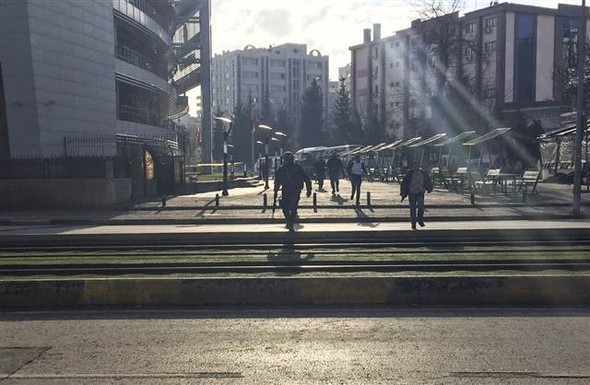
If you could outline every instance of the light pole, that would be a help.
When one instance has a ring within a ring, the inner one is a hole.
[[[273,162],[275,175],[276,175],[276,171],[278,168],[277,146],[273,146],[274,150],[274,160]],[[280,147],[280,140],[277,138],[276,137],[272,137],[271,139],[273,142],[277,142],[279,147]]]
[[[262,129],[266,130],[265,141],[265,162],[263,171],[263,175],[265,180],[265,189],[269,189],[269,185],[268,181],[269,177],[269,167],[268,160],[269,146],[269,142],[271,138],[272,130],[273,130],[271,126],[261,124],[257,126]]]
[[[222,192],[222,196],[227,196],[229,195],[227,187],[228,171],[227,163],[228,159],[228,144],[229,136],[233,128],[233,120],[223,117],[214,117],[215,120],[221,121],[229,124],[229,129],[223,131],[223,171]]]
[[[586,1],[582,0],[582,4],[581,13],[578,31],[578,63],[577,72],[578,76],[577,95],[577,125],[574,148],[574,166],[573,201],[573,217],[581,217],[582,213],[581,208],[581,179],[582,137],[587,126],[584,108],[585,108],[584,92],[586,55],[586,24],[587,18]]]
[[[282,158],[284,150],[284,143],[286,139],[287,135],[287,134],[284,133],[279,131],[276,131],[275,134],[278,138],[279,136],[280,144],[280,148],[279,146],[280,154],[280,161],[282,165]]]

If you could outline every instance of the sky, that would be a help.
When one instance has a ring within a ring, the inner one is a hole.
[[[286,43],[294,43],[307,44],[308,52],[316,48],[324,55],[329,55],[331,80],[338,80],[338,68],[349,64],[351,57],[349,47],[362,43],[364,28],[372,28],[373,23],[381,23],[381,37],[391,36],[396,30],[408,28],[412,20],[419,18],[419,4],[429,0],[211,0],[212,54],[221,53],[226,50],[240,50],[249,45],[261,48]],[[581,4],[581,0],[516,0],[510,2],[521,4],[552,8],[557,8],[557,3],[572,4]],[[488,7],[491,0],[465,0],[461,13]],[[200,88],[188,92],[191,114],[196,114],[196,95],[200,94]]]
[[[338,69],[351,61],[349,47],[362,43],[364,28],[372,28],[373,23],[381,23],[382,37],[390,36],[397,30],[408,28],[411,21],[419,17],[417,4],[422,0],[233,0],[212,0],[212,9],[211,16],[213,53],[220,53],[225,50],[241,49],[250,44],[256,47],[265,47],[287,43],[296,43],[307,44],[308,50],[317,49],[324,55],[329,55],[330,65],[330,79],[338,80]],[[556,8],[558,3],[571,4],[581,4],[581,0],[518,0],[510,2],[552,8]],[[462,10],[469,11],[489,6],[491,0],[467,0]]]

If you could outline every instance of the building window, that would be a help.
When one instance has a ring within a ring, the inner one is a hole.
[[[495,98],[496,94],[496,89],[493,87],[489,87],[484,90],[484,94],[483,97],[487,99]]]
[[[400,82],[398,81],[395,82],[395,87],[399,87],[400,86]]]
[[[285,61],[283,60],[271,59],[270,62],[270,66],[273,67],[285,67]]]
[[[396,47],[399,47],[400,43],[399,41],[396,41],[395,44]]]
[[[255,79],[259,78],[259,73],[254,71],[243,71],[242,76],[246,79]]]
[[[475,52],[474,48],[472,47],[465,47],[464,50],[464,57],[466,62],[470,62],[474,60]]]
[[[489,41],[491,42],[486,42],[484,45],[484,53],[488,54],[489,53],[494,52],[496,49],[496,41]]]
[[[243,58],[242,61],[243,65],[258,65],[258,59],[252,58]]]
[[[485,19],[484,23],[485,33],[491,33],[494,27],[495,28],[497,24],[497,18],[495,17],[491,17],[486,19]]]
[[[379,47],[377,46],[373,48],[373,59],[377,59],[379,54],[379,49],[378,49]]]
[[[515,52],[517,67],[515,72],[516,86],[516,101],[521,105],[531,105],[534,101],[534,83],[536,71],[534,66],[535,54],[535,44],[534,37],[535,33],[534,26],[535,16],[526,14],[518,14],[516,20],[516,43]]]
[[[394,82],[391,82],[390,85],[391,88],[395,87],[394,86]]]
[[[466,34],[470,34],[474,32],[475,31],[475,27],[476,23],[475,22],[472,22],[465,24],[464,31]]]

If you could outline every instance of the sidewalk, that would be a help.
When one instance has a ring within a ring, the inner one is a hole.
[[[96,210],[0,212],[0,225],[23,224],[175,224],[256,223],[277,223],[283,221],[280,207],[272,214],[273,193],[260,185],[255,187],[230,189],[228,197],[219,197],[219,207],[215,204],[217,192],[170,197],[166,201],[166,207],[162,207],[162,200],[157,200],[127,205],[118,209]],[[572,187],[567,185],[538,184],[538,194],[527,197],[527,202],[523,204],[521,196],[512,197],[499,194],[491,196],[475,196],[475,205],[471,204],[469,194],[437,189],[426,196],[427,220],[432,222],[488,219],[492,220],[545,219],[563,219],[571,217]],[[364,182],[360,208],[356,207],[348,194],[349,181],[341,181],[341,193],[333,196],[329,191],[316,191],[317,207],[313,209],[313,197],[308,198],[302,193],[299,215],[302,223],[351,222],[406,222],[409,216],[407,201],[400,202],[398,183]],[[590,209],[590,194],[582,194],[583,209],[588,213]],[[371,196],[371,205],[367,205],[367,191]],[[263,198],[266,193],[267,207],[263,206]]]

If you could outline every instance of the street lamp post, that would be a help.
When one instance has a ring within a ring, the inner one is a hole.
[[[284,143],[286,139],[287,135],[284,133],[276,130],[275,135],[280,138],[280,148],[279,146],[280,154],[280,161],[282,165],[282,158],[284,150]]]
[[[274,160],[273,162],[275,175],[276,175],[276,171],[278,168],[278,162],[277,151],[276,146],[272,146],[274,147]],[[279,142],[279,148],[280,146],[280,141],[278,138],[274,137],[273,137],[270,139],[274,142]]]
[[[268,160],[269,146],[269,142],[271,138],[272,131],[272,127],[265,125],[262,124],[257,126],[267,131],[267,133],[265,137],[265,162],[263,172],[264,170],[263,174],[265,181],[265,189],[269,189],[269,185],[268,181],[269,177],[269,167]]]
[[[586,1],[582,0],[582,6],[580,20],[578,31],[578,64],[577,71],[578,75],[577,96],[577,124],[574,148],[574,166],[573,201],[573,213],[574,217],[579,217],[582,215],[581,206],[581,180],[582,136],[587,127],[585,113],[584,109],[585,105],[584,94],[585,72],[586,56],[586,24],[587,18]]]
[[[222,117],[214,117],[215,120],[218,120],[229,124],[229,129],[223,131],[223,169],[222,192],[222,196],[229,196],[228,189],[228,185],[227,181],[228,177],[228,144],[229,136],[231,133],[233,126],[233,121],[230,119]]]

